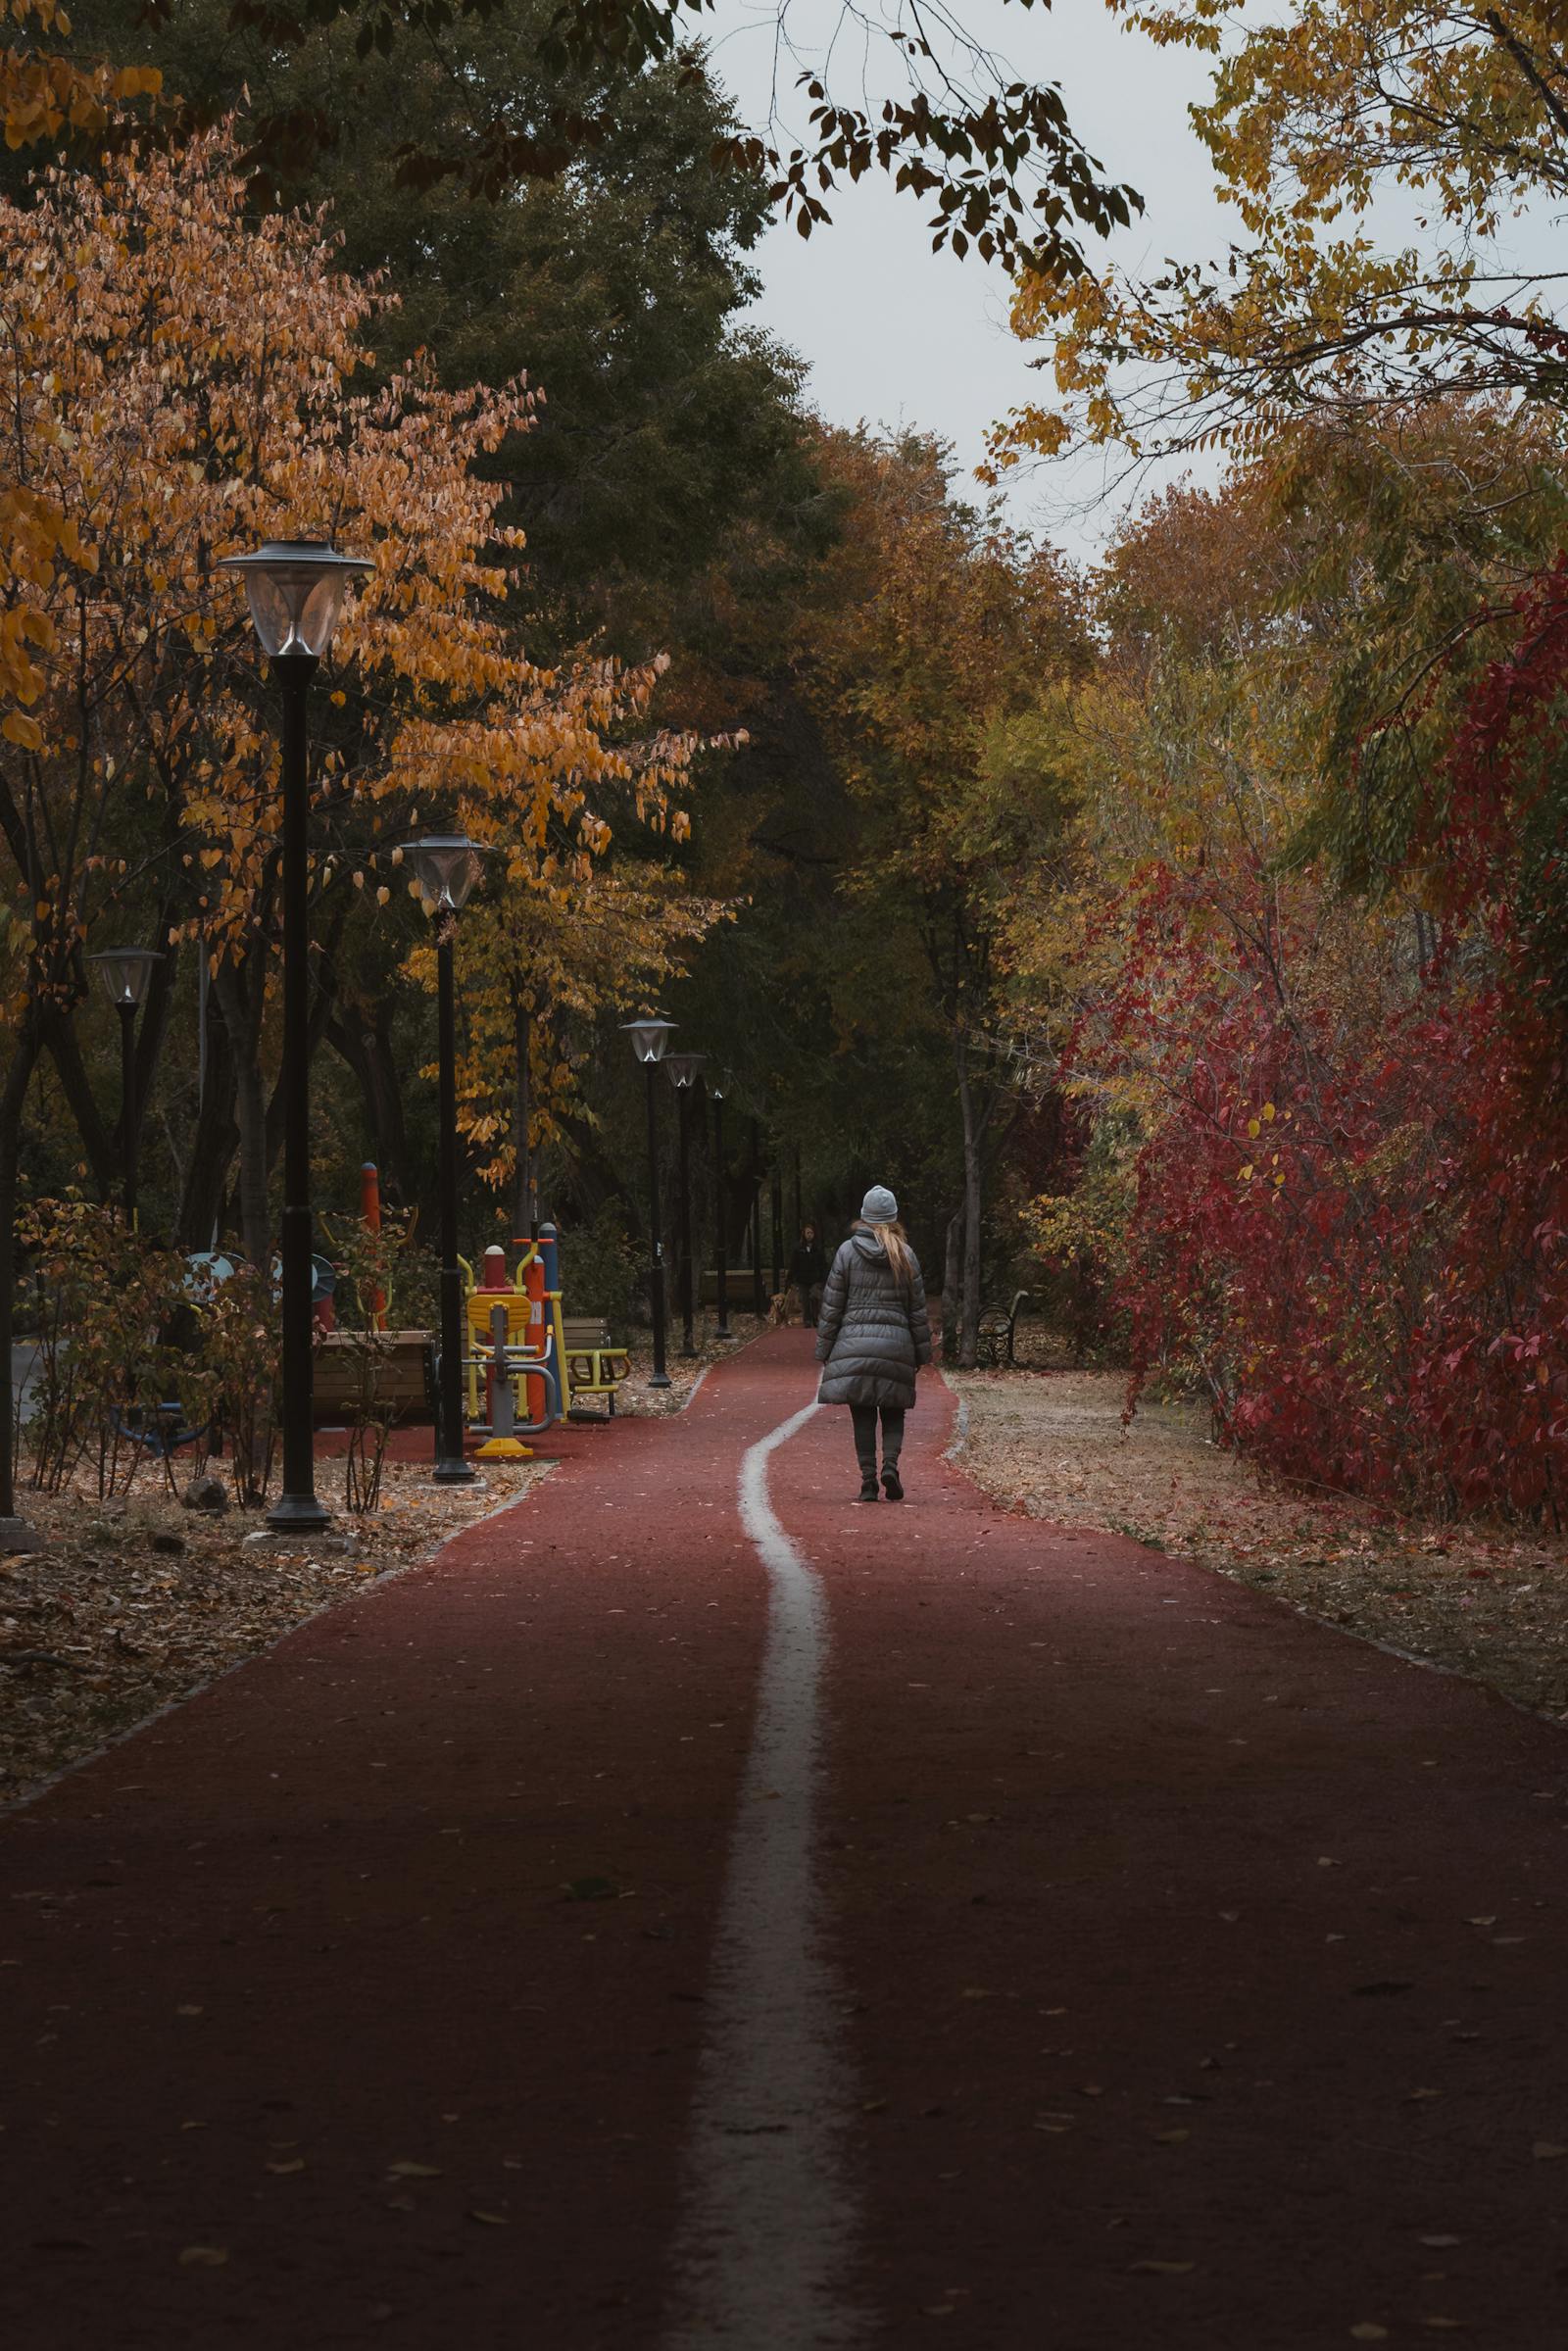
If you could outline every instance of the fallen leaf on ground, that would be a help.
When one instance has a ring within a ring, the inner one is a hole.
[[[215,2268],[226,2265],[229,2255],[228,2248],[197,2244],[184,2247],[177,2256],[180,2266],[195,2268]]]
[[[1194,2261],[1164,2261],[1155,2259],[1144,2258],[1130,2263],[1129,2268],[1131,2273],[1163,2276],[1174,2276],[1190,2274],[1198,2267]]]
[[[402,2160],[391,2163],[387,2168],[389,2177],[408,2179],[436,2178],[443,2176],[440,2168],[415,2161]]]

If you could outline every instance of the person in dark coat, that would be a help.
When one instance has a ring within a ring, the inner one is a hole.
[[[798,1293],[803,1323],[814,1328],[817,1323],[827,1272],[826,1257],[814,1226],[809,1223],[803,1226],[800,1241],[791,1257],[788,1276],[789,1286]]]
[[[898,1202],[887,1187],[875,1186],[864,1197],[859,1220],[836,1254],[824,1289],[815,1354],[824,1367],[818,1401],[850,1406],[856,1450],[862,1481],[858,1501],[877,1501],[877,1429],[880,1416],[882,1444],[881,1489],[891,1502],[905,1498],[899,1471],[906,1411],[914,1404],[917,1368],[931,1360],[932,1343],[921,1270],[898,1217]]]

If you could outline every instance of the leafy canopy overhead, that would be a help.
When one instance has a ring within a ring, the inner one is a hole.
[[[1568,194],[1568,21],[1558,0],[1315,0],[1264,15],[1236,0],[1108,0],[1136,30],[1215,56],[1212,97],[1192,118],[1246,233],[1220,261],[1169,261],[1160,274],[1072,277],[1049,266],[1024,278],[1013,317],[1019,334],[1047,342],[1058,402],[1014,416],[1003,445],[1004,462],[1028,448],[1049,455],[1075,438],[1120,443],[1143,455],[1193,449],[1216,441],[1254,450],[1284,421],[1310,412],[1367,413],[1461,393],[1561,401],[1568,377],[1568,348],[1554,299],[1561,270],[1533,270],[1518,244],[1520,220]]]
[[[835,188],[878,168],[918,199],[933,199],[932,242],[1011,265],[1020,259],[1071,274],[1084,268],[1073,225],[1102,233],[1127,222],[1141,202],[1130,188],[1111,183],[1072,129],[1058,85],[1021,81],[965,28],[961,10],[931,0],[889,0],[875,17],[846,5],[839,24],[856,28],[857,96],[849,101],[831,79],[832,39],[817,63],[793,48],[786,3],[776,8],[778,48],[794,64],[808,114],[805,132],[792,141],[775,105],[765,125],[734,129],[714,142],[714,168],[749,171],[806,236],[830,218],[826,200]],[[463,129],[431,128],[407,140],[400,163],[405,181],[419,188],[456,178],[471,194],[496,198],[521,181],[557,180],[615,131],[614,92],[628,76],[671,61],[704,70],[691,45],[714,0],[561,0],[536,38],[543,77],[561,76],[564,91],[524,110],[499,102]],[[234,0],[230,23],[280,49],[301,48],[325,27],[352,24],[359,52],[441,57],[458,21],[504,16],[510,0]],[[258,122],[255,161],[265,168],[286,167],[336,139],[340,127],[327,108],[307,102],[272,108]],[[867,88],[873,54],[890,68],[880,98]],[[146,18],[156,28],[172,15],[174,0],[150,0]],[[596,73],[608,78],[598,90],[577,86]],[[1049,0],[1012,0],[1021,9],[1049,6]]]

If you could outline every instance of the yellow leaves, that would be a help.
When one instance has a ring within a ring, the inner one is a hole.
[[[42,750],[44,743],[43,732],[37,721],[21,711],[10,711],[0,723],[0,736],[21,748],[32,751]]]

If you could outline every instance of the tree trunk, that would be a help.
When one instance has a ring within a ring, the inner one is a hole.
[[[956,1358],[957,1343],[964,1219],[964,1206],[961,1200],[947,1224],[944,1272],[942,1292],[943,1307],[942,1335],[944,1360]]]
[[[81,1054],[73,1014],[54,1002],[40,1006],[38,1018],[39,1041],[54,1062],[100,1198],[107,1202],[114,1196],[123,1161],[115,1132],[102,1118]]]
[[[955,1045],[962,1131],[964,1226],[959,1308],[957,1364],[960,1369],[974,1369],[977,1363],[981,1288],[981,1278],[982,1123],[977,1119],[964,1041],[960,1034]]]
[[[268,1194],[268,1098],[259,1053],[260,1016],[247,1004],[241,969],[231,960],[223,960],[213,977],[214,996],[227,1031],[235,1077],[235,1111],[238,1134],[239,1171],[239,1218],[241,1250],[248,1261],[265,1274],[272,1253],[271,1222]]]
[[[176,1223],[176,1245],[184,1250],[204,1250],[213,1246],[238,1138],[235,1116],[236,1074],[226,1022],[220,1010],[209,1020],[201,1099],[183,1195]]]
[[[380,1005],[373,1009],[350,1004],[325,1019],[325,1039],[353,1072],[361,1090],[384,1204],[390,1207],[406,1205],[408,1192],[406,1124],[399,1078],[387,1032],[388,1008]]]
[[[25,1092],[39,1052],[36,1015],[30,1006],[18,1036],[0,1099],[0,1362],[4,1367],[4,1424],[0,1431],[0,1518],[16,1517],[16,1402],[12,1375],[16,1267],[15,1230],[18,1202],[18,1180]]]
[[[154,1082],[168,1037],[179,968],[179,951],[166,946],[161,951],[162,959],[154,967],[146,1003],[139,1021],[135,1044],[133,1102],[137,1147],[146,1128],[153,1098]],[[156,936],[167,941],[173,918],[172,908],[162,910]]]

